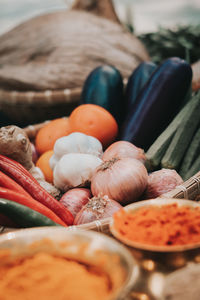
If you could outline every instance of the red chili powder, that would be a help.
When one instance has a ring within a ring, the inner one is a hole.
[[[114,214],[114,227],[123,237],[131,241],[152,245],[165,246],[183,245],[187,244],[200,243],[200,208],[193,208],[186,206],[178,206],[176,203],[159,207],[151,206],[145,208],[141,208],[133,212],[127,212],[123,209]]]

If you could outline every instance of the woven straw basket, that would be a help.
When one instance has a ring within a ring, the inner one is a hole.
[[[198,200],[198,196],[200,193],[200,172],[199,172],[193,176],[182,184],[178,186],[173,190],[165,194],[163,194],[163,197],[174,198],[186,199],[193,200]],[[92,230],[104,233],[109,235],[110,233],[109,228],[110,218],[105,218],[107,219],[95,221],[87,224],[86,224],[74,226],[70,226],[66,229],[69,230],[75,230],[79,229],[88,230]],[[0,227],[0,234],[15,230],[17,230],[12,228]]]
[[[24,126],[28,124],[34,124],[65,115],[69,115],[72,110],[77,106],[79,102],[83,84],[89,73],[95,68],[100,65],[107,64],[115,66],[121,73],[123,78],[127,78],[140,62],[151,59],[142,43],[121,24],[114,10],[111,0],[92,1],[76,0],[72,8],[67,10],[39,16],[17,26],[12,30],[0,36],[0,109],[15,125]],[[40,28],[38,34],[36,35],[38,28]]]
[[[28,91],[30,92],[10,92],[4,90],[0,90],[0,106],[3,112],[8,116],[16,123],[23,124],[37,123],[46,119],[52,119],[63,115],[67,115],[78,105],[82,88],[75,88],[73,89],[66,89],[59,91],[47,90],[44,92]]]
[[[172,198],[176,198],[194,200],[198,201],[200,199],[198,196],[200,193],[200,172],[199,172],[193,176],[182,184],[178,186],[173,190],[169,192],[162,195],[163,197]],[[86,224],[73,226],[69,226],[66,230],[75,230],[79,229],[88,230],[93,230],[104,233],[109,235],[110,233],[109,228],[110,218],[106,218],[106,219],[96,221]],[[48,121],[42,123],[34,125],[30,125],[24,128],[24,129],[28,136],[30,140],[34,140],[35,137],[38,130],[43,127],[45,123],[50,122]],[[10,231],[17,230],[12,228],[0,227],[0,234],[3,233]]]
[[[200,201],[200,171],[197,173],[189,179],[171,191],[162,195],[164,197],[170,198],[187,199],[196,201]],[[105,218],[107,219],[95,221],[87,224],[70,226],[66,229],[69,230],[83,229],[86,230],[93,230],[101,232],[109,235],[110,233],[109,227],[110,219],[111,218]],[[39,129],[49,122],[48,120],[46,121],[38,124],[32,125],[30,125],[24,128],[24,130],[29,138],[30,140],[34,141],[36,135]],[[18,230],[13,228],[0,227],[0,234],[11,231]]]

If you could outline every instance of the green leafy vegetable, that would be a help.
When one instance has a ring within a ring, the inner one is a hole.
[[[192,25],[178,26],[173,29],[163,28],[165,27],[159,27],[158,31],[139,35],[138,38],[143,42],[147,49],[151,57],[152,61],[158,64],[165,59],[169,57],[176,56],[188,60],[188,54],[190,59],[190,63],[197,61],[200,57],[200,24],[198,25]]]

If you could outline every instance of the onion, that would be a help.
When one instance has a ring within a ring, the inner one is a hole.
[[[134,158],[139,160],[143,163],[145,162],[146,158],[145,154],[143,149],[137,147],[131,143],[126,141],[117,141],[109,146],[104,153],[102,159],[105,161],[110,160],[115,157],[122,158]]]
[[[183,184],[183,180],[180,176],[175,170],[171,169],[164,169],[163,167],[163,169],[153,172],[149,175],[147,188],[144,194],[143,199],[148,199],[155,198],[174,189],[178,184],[179,186],[182,182]]]
[[[74,221],[74,225],[89,223],[96,220],[103,219],[108,217],[112,217],[112,215],[122,207],[119,203],[111,199],[106,195],[104,196],[100,196],[99,194],[99,196],[91,198],[86,205],[82,207],[82,208],[76,216],[75,220]]]
[[[75,188],[73,189],[72,189],[63,194],[63,195],[60,200],[61,203],[71,212],[75,219],[76,214],[81,210],[81,209],[89,200],[92,196],[90,189],[84,188]]]
[[[144,165],[139,161],[135,159],[129,158],[125,158],[119,159],[114,157],[112,160],[105,162],[98,167],[95,171],[92,177],[91,182],[91,190],[93,195],[96,196],[100,193],[107,195],[110,199],[114,199],[122,204],[127,204],[138,200],[144,191],[147,185],[148,175],[147,171]]]
[[[34,164],[35,164],[39,157],[38,153],[34,144],[32,142],[31,144],[32,156],[32,160]]]

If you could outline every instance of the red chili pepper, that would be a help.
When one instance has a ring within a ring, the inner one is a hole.
[[[26,196],[30,196],[31,195],[27,193],[21,185],[20,185],[11,178],[2,172],[0,170],[0,187],[8,188],[9,189],[20,193]]]
[[[18,162],[6,156],[0,154],[0,160],[8,163],[12,165],[22,171],[25,175],[29,177],[33,180],[39,185],[41,185],[38,182],[26,168]]]
[[[72,225],[74,220],[74,218],[70,211],[61,203],[59,202],[52,196],[43,188],[40,186],[38,182],[36,183],[30,176],[26,176],[23,171],[16,167],[13,163],[11,164],[8,162],[4,160],[4,161],[0,159],[0,170],[7,174],[9,176],[13,179],[19,184],[35,199],[52,210],[58,216],[68,225]]]
[[[13,191],[6,188],[0,187],[0,197],[4,198],[8,200],[11,200],[18,203],[26,206],[44,215],[53,221],[64,226],[66,226],[66,225],[55,213],[45,206],[31,197],[31,196],[28,197],[18,192]]]

